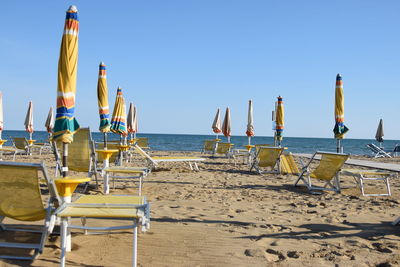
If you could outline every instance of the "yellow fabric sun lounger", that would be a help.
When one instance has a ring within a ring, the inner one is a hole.
[[[281,173],[286,174],[288,174],[299,175],[300,171],[296,163],[292,154],[293,153],[287,152],[289,153],[283,152],[280,158],[280,167]]]
[[[4,242],[0,242],[0,247],[12,248],[17,253],[14,255],[0,255],[0,258],[12,259],[31,260],[35,259],[42,251],[49,235],[52,231],[55,223],[55,210],[58,204],[62,201],[58,195],[54,182],[49,178],[44,164],[22,163],[0,161],[0,230],[5,231],[19,231],[23,232],[27,231],[32,232],[32,228],[36,228],[36,232],[41,233],[41,238],[39,243]],[[44,221],[42,225],[19,225],[13,228],[3,223],[4,218],[10,218],[23,222]],[[39,173],[41,173],[49,191],[50,196],[46,205],[44,205],[39,184]],[[33,250],[33,255],[21,256],[17,252],[22,249],[24,250],[28,249]]]
[[[103,231],[129,229],[133,229],[133,247],[132,266],[137,266],[137,242],[138,226],[139,224],[144,232],[150,227],[150,206],[146,199],[146,197],[142,196],[92,195],[84,195],[74,202],[73,203],[63,204],[56,212],[57,216],[61,217],[61,267],[65,266],[66,257],[66,253],[69,249],[67,242],[67,234],[70,229],[77,229]],[[92,227],[85,225],[72,225],[68,219],[72,217],[103,219],[125,219],[131,221],[131,225],[103,227]]]
[[[340,192],[340,187],[339,172],[349,156],[348,154],[344,154],[327,152],[323,152],[317,151],[313,155],[309,161],[305,166],[300,173],[298,178],[293,186],[297,186],[299,181],[303,181],[309,190],[309,191],[320,190],[329,190],[333,191]],[[310,164],[316,160],[316,155],[320,155],[321,157],[319,164],[315,169],[311,170]],[[321,181],[325,182],[324,186],[320,187],[312,185],[312,179]]]
[[[250,171],[252,171],[254,167],[259,174],[268,173],[280,173],[280,159],[282,152],[283,154],[284,148],[282,147],[264,147],[262,146],[258,148],[258,151],[256,155],[253,160],[253,162],[250,168]],[[262,169],[266,168],[269,170],[264,170]]]
[[[158,163],[163,162],[186,162],[188,163],[191,170],[194,170],[199,171],[198,167],[197,162],[206,160],[204,158],[190,157],[152,157],[148,154],[142,149],[138,146],[137,145],[133,145],[134,150],[140,155],[146,159],[148,163],[150,168],[152,169],[157,167]]]
[[[218,142],[216,150],[216,154],[222,154],[226,156],[227,158],[231,158],[233,154],[232,151],[232,147],[235,145],[231,143],[228,143]]]
[[[215,140],[205,140],[204,143],[203,150],[202,148],[202,153],[206,153],[215,154],[216,152],[217,145],[217,141]]]

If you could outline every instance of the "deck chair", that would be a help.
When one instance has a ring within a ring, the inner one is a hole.
[[[27,153],[25,149],[23,150],[14,147],[6,146],[2,146],[0,149],[0,160],[2,160],[4,154],[8,154],[13,156],[13,160],[14,162],[17,154],[18,154],[22,155]]]
[[[59,197],[53,180],[49,178],[44,164],[22,163],[0,161],[0,231],[20,231],[37,232],[41,233],[40,243],[0,242],[0,247],[5,248],[9,248],[18,253],[18,250],[33,250],[33,254],[28,256],[12,255],[0,255],[0,258],[10,259],[31,260],[35,259],[43,250],[46,241],[54,226],[55,220],[55,210],[62,201]],[[46,205],[44,205],[39,184],[39,173],[41,173],[46,184],[50,195]],[[6,217],[23,222],[44,221],[42,225],[36,225],[30,226],[25,224],[13,226],[4,224],[3,221]]]
[[[202,153],[206,153],[215,154],[216,152],[217,145],[217,141],[213,140],[205,140],[204,143],[202,151]]]
[[[111,164],[112,163],[118,164],[117,163],[119,160],[119,153],[113,153],[109,160]],[[118,150],[119,148],[119,140],[118,143],[113,142],[111,143],[107,143],[107,149],[111,149]],[[97,143],[96,145],[98,149],[104,149],[104,143]],[[101,161],[103,160],[101,156],[99,156],[99,161]]]
[[[284,148],[282,147],[270,147],[260,146],[256,155],[253,160],[253,162],[250,168],[250,171],[252,171],[254,167],[259,174],[268,173],[280,173],[280,159],[281,155],[283,152]],[[267,168],[269,170],[263,170],[263,168]]]
[[[36,145],[34,144],[30,145],[25,137],[12,137],[12,142],[13,140],[14,147],[20,150],[25,150],[26,152],[26,154],[31,155],[33,149],[38,149],[39,151],[39,153],[41,156],[42,150],[45,147],[41,145]]]
[[[80,128],[76,133],[75,131],[73,142],[68,145],[68,169],[72,171],[79,172],[87,172],[87,177],[91,178],[94,176],[95,178],[96,186],[98,186],[98,176],[100,171],[97,166],[97,162],[96,155],[94,152],[94,144],[92,141],[91,133],[89,128]],[[56,176],[61,173],[60,171],[62,166],[61,162],[62,148],[61,143],[57,141],[57,145],[53,144],[53,152],[55,156],[56,160]],[[88,182],[85,187],[86,191],[88,184]]]
[[[280,167],[281,173],[286,174],[300,175],[299,174],[300,172],[298,167],[291,152],[283,152],[280,158]]]
[[[386,157],[391,158],[391,155],[383,150],[383,149],[379,147],[372,143],[371,144],[367,144],[367,146],[374,154],[374,158]]]
[[[137,144],[133,145],[134,150],[140,155],[147,160],[148,165],[150,169],[152,169],[156,168],[159,163],[162,162],[187,162],[191,170],[194,170],[199,171],[198,167],[197,162],[206,160],[204,158],[192,157],[174,157],[176,156],[171,157],[167,156],[163,157],[152,157],[148,154],[141,148],[137,145],[135,145]]]
[[[308,163],[303,167],[294,185],[295,187],[302,180],[310,192],[312,192],[315,190],[328,190],[338,192],[340,192],[340,187],[339,172],[350,155],[346,154],[316,151],[312,156]],[[312,179],[318,180],[326,183],[321,187],[312,185]],[[315,169],[311,170],[310,165],[321,156],[319,164]]]
[[[103,231],[133,229],[133,241],[132,266],[137,266],[137,244],[138,226],[141,226],[142,231],[146,231],[150,225],[150,206],[145,196],[97,195],[84,195],[72,203],[64,203],[56,212],[57,216],[61,217],[61,262],[60,266],[65,266],[66,258],[66,252],[70,250],[69,246],[67,244],[67,236],[69,229],[77,229]],[[103,227],[92,227],[86,225],[86,220],[91,218],[98,219],[109,219],[128,220],[132,222],[128,225]],[[71,222],[70,218],[84,218],[85,225],[74,225],[69,222]]]
[[[228,158],[232,158],[233,154],[232,151],[232,147],[235,145],[231,143],[228,143],[218,142],[216,150],[216,154],[222,154],[226,156]]]
[[[351,169],[345,169],[341,171],[341,174],[352,176],[353,176],[360,189],[363,196],[389,196],[391,195],[390,184],[389,179],[394,176],[394,175],[388,172],[386,172],[375,170],[371,170]],[[365,192],[364,183],[366,181],[382,181],[385,183],[386,187],[387,193],[367,193]]]
[[[137,138],[136,144],[141,148],[147,150],[145,149],[150,149],[148,139],[147,137],[139,137],[141,138]]]

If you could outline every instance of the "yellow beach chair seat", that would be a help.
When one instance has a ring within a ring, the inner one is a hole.
[[[216,152],[217,142],[216,140],[205,140],[204,143],[203,150],[202,148],[202,153],[209,153],[214,154]]]
[[[148,138],[146,137],[139,137],[141,138],[137,138],[136,144],[143,149],[150,149],[149,144]]]
[[[286,152],[282,153],[280,160],[280,167],[281,173],[286,174],[290,174],[297,175],[301,172],[300,171],[296,163],[292,154],[293,153],[284,153]]]
[[[339,172],[349,156],[348,154],[344,154],[327,152],[323,152],[317,151],[313,155],[309,161],[299,174],[299,176],[294,185],[297,186],[299,181],[303,181],[309,190],[309,191],[320,190],[329,190],[333,191],[340,192],[340,187]],[[317,180],[323,181],[325,183],[322,187],[314,186],[312,184],[312,179]],[[315,161],[320,155],[320,160],[319,164],[315,169],[311,170],[310,164]]]
[[[0,229],[3,231],[32,231],[32,227],[37,228],[37,232],[41,233],[41,238],[39,243],[34,244],[30,243],[12,242],[0,242],[0,247],[7,248],[12,248],[17,253],[14,255],[0,255],[0,258],[30,260],[35,259],[43,250],[47,238],[53,229],[55,221],[55,209],[61,201],[58,195],[54,182],[48,176],[44,164],[38,164],[0,161]],[[18,225],[18,227],[11,228],[2,222],[6,218],[11,218],[23,222],[44,221],[42,225]],[[50,194],[46,207],[42,198],[39,182],[39,174],[41,172]],[[25,256],[21,256],[16,250],[27,249],[33,250],[33,254]]]
[[[272,147],[260,146],[256,155],[253,160],[253,162],[250,168],[250,172],[254,167],[259,174],[268,173],[280,173],[280,159],[281,155],[283,152],[284,148],[282,147]],[[267,168],[267,170],[263,169]]]
[[[218,142],[216,152],[216,154],[222,154],[226,156],[227,158],[231,158],[232,156],[232,147],[235,145],[231,143]]]

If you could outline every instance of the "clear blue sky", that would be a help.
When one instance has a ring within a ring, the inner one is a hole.
[[[0,48],[0,89],[3,93],[5,129],[22,130],[29,99],[34,102],[34,120],[36,130],[44,130],[44,124],[50,105],[56,106],[57,65],[65,15],[68,5],[75,4],[79,10],[80,28],[76,117],[82,126],[90,125],[93,130],[98,130],[99,119],[96,90],[99,61],[107,63],[110,106],[113,106],[117,86],[121,86],[127,101],[137,105],[139,116],[139,131],[143,133],[167,133],[212,134],[211,126],[217,107],[221,108],[223,117],[227,105],[231,108],[232,135],[244,135],[246,130],[248,99],[253,99],[256,136],[272,136],[270,116],[277,96],[282,94],[285,105],[285,136],[318,137],[332,137],[335,78],[337,72],[343,75],[345,98],[345,123],[350,129],[347,138],[373,138],[380,118],[384,118],[386,139],[400,139],[399,107],[400,93],[400,1],[355,0],[329,1],[212,0],[104,1],[49,1],[3,1],[2,6]]]

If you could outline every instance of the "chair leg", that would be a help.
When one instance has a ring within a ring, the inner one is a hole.
[[[391,192],[390,187],[389,178],[388,176],[385,180],[387,188],[388,194],[390,196],[391,196]]]
[[[133,251],[132,262],[132,266],[135,267],[137,266],[137,232],[138,234],[137,225],[137,219],[134,219],[133,228],[134,226],[133,233]]]
[[[139,179],[139,193],[138,191],[139,195],[140,196],[141,196],[142,190],[142,179],[143,175],[141,175]]]
[[[61,227],[61,252],[60,265],[61,267],[65,267],[66,256],[67,248],[67,231],[68,225],[67,218],[63,217],[65,218],[62,218]]]

